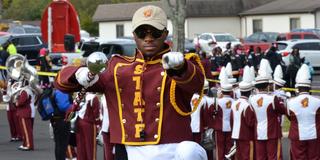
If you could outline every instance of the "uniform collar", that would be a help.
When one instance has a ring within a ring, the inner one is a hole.
[[[170,51],[171,49],[168,44],[165,43],[164,45],[164,49],[160,52],[155,54],[151,57],[149,58],[145,58],[143,54],[140,50],[136,49],[136,57],[137,59],[141,59],[145,61],[154,61],[160,59],[162,59],[162,55]]]
[[[309,95],[311,93],[307,92],[300,92],[299,95],[307,95],[305,94]]]

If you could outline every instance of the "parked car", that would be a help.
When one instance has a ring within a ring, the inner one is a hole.
[[[185,38],[185,43],[184,41],[185,48],[184,53],[195,53],[196,49],[195,51],[195,45],[192,40]],[[173,36],[171,35],[169,35],[165,41],[170,47],[173,47]]]
[[[193,43],[196,45],[200,45],[200,48],[204,51],[208,53],[211,53],[213,48],[219,46],[222,50],[222,51],[226,50],[226,44],[230,42],[231,42],[231,47],[241,44],[241,42],[229,33],[203,33],[198,36],[199,37],[194,38]],[[214,46],[210,44],[215,43],[217,44]]]
[[[39,26],[27,25],[16,25],[14,26],[9,28],[7,32],[11,33],[12,34],[24,34],[39,33],[40,35],[41,31],[41,30]]]
[[[26,57],[31,65],[37,65],[37,60],[39,53],[40,49],[44,47],[48,47],[44,43],[41,37],[41,34],[7,34],[9,35],[0,36],[0,45],[3,45],[9,41],[12,41],[15,46],[16,46],[17,50],[18,53],[23,55],[26,56]]]
[[[106,55],[109,59],[113,54],[120,54],[120,55],[132,57],[136,55],[135,54],[136,44],[134,40],[126,39],[118,39],[114,40],[101,42],[100,43],[98,50],[106,54]]]
[[[299,29],[294,29],[290,31],[292,32],[308,32],[316,34],[320,36],[320,28],[297,28]]]
[[[320,35],[314,34],[316,33],[308,32],[290,32],[286,33],[282,33],[278,35],[276,40],[279,41],[284,41],[292,39],[320,39]]]
[[[247,50],[252,46],[253,46],[255,50],[258,47],[260,47],[263,52],[270,48],[271,44],[277,41],[276,40],[276,39],[279,33],[275,32],[256,32],[245,38],[244,37],[243,43],[244,49]]]
[[[320,40],[311,40],[307,39],[309,40],[294,40],[282,41],[278,41],[277,44],[279,52],[282,56],[283,61],[288,65],[289,63],[289,56],[294,48],[299,48],[300,52],[300,56],[301,58],[305,57],[305,60],[309,62],[314,67],[320,67]]]
[[[254,33],[244,39],[244,42],[274,42],[276,41],[276,37],[277,37],[279,33],[275,32],[258,32]]]

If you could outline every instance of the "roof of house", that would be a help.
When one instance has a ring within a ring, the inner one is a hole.
[[[237,16],[241,12],[246,9],[254,7],[273,0],[187,0],[187,17],[218,17]],[[147,5],[155,5],[163,8],[161,1],[154,1],[152,2],[138,2],[130,3],[108,4],[103,4],[98,6],[94,15],[93,20],[97,22],[106,21],[118,21],[131,20],[132,17],[135,11],[141,7]]]
[[[320,7],[320,0],[276,0],[260,6],[245,11],[239,14],[242,15],[255,15],[274,14],[279,14],[298,13],[308,13],[313,12],[319,9]]]

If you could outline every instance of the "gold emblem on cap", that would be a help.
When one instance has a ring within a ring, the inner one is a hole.
[[[152,14],[152,9],[149,8],[145,10],[144,11],[143,13],[145,17],[150,17]]]

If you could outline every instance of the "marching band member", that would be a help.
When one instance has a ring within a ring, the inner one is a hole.
[[[311,83],[311,76],[308,70],[308,66],[305,64],[303,64],[298,71],[296,77],[296,83],[295,88],[298,88],[299,95],[288,100],[288,117],[291,122],[288,136],[291,141],[290,157],[294,160],[319,160],[320,158],[319,152],[320,122],[320,98],[310,95]]]
[[[104,160],[114,160],[114,143],[113,145],[110,141],[109,123],[109,116],[106,99],[105,100],[105,95],[102,95],[100,101],[103,115],[102,124],[102,132],[104,152]]]
[[[239,160],[254,160],[254,133],[255,115],[254,111],[251,105],[248,100],[251,94],[253,87],[252,80],[253,82],[254,77],[251,77],[250,69],[248,65],[244,67],[243,80],[239,84],[240,91],[242,96],[232,104],[231,109],[231,117],[232,135],[232,139],[234,139],[236,144],[236,149],[235,158]]]
[[[255,142],[256,160],[263,160],[267,159],[278,160],[282,159],[281,142],[281,128],[280,123],[278,118],[280,113],[285,113],[285,109],[283,107],[280,103],[278,97],[268,94],[268,87],[270,79],[272,79],[272,70],[269,63],[266,59],[262,59],[260,65],[259,72],[258,70],[258,75],[255,79],[255,86],[257,89],[257,93],[251,96],[249,100],[255,112],[256,121],[255,128],[256,132],[255,137],[256,141]]]
[[[80,103],[81,108],[78,112],[77,127],[76,137],[77,141],[77,160],[96,160],[96,148],[97,146],[96,141],[97,129],[96,125],[100,123],[100,103],[99,99],[96,94],[92,93],[86,93],[86,95],[84,100],[85,101]]]
[[[19,119],[21,132],[22,132],[22,136],[23,144],[17,149],[24,151],[29,151],[34,149],[33,138],[33,126],[31,102],[31,98],[33,93],[28,85],[28,81],[23,80],[22,82],[16,82],[13,84],[13,88],[15,88],[17,93],[16,94],[15,99],[14,101],[17,108],[17,115]]]
[[[205,95],[208,93],[209,87],[208,81],[205,81],[203,89],[204,89],[204,95],[196,110],[196,111],[191,114],[191,127],[193,134],[193,140],[198,143],[200,144],[201,138],[201,134],[203,133],[204,129],[208,127],[204,121],[205,121],[206,115],[204,115],[207,110],[208,106],[212,105],[214,103],[213,99]],[[191,106],[194,107],[197,102],[198,100],[199,102],[199,94],[194,94],[191,101]]]
[[[19,119],[20,127],[22,136],[23,144],[17,149],[24,151],[29,151],[34,149],[33,138],[33,130],[32,109],[31,104],[34,93],[40,94],[42,91],[40,87],[38,86],[37,82],[36,69],[28,64],[28,62],[24,56],[17,54],[10,56],[7,60],[6,65],[8,74],[12,79],[16,80],[12,85],[11,93],[10,94],[12,101],[15,105],[17,109],[16,113]]]
[[[228,63],[227,63],[226,67],[226,71],[228,76],[228,80],[231,85],[232,83],[233,90],[233,94],[232,98],[237,99],[240,97],[240,90],[238,86],[237,79],[238,78],[233,78],[233,75],[232,66],[230,62]]]
[[[9,79],[7,85],[7,90],[5,94],[4,96],[3,94],[3,101],[7,103],[8,103],[7,106],[6,111],[7,109],[7,118],[8,120],[11,137],[11,142],[18,141],[19,141],[22,139],[21,134],[19,119],[16,114],[16,108],[15,103],[12,102],[12,98],[9,95],[11,91],[12,83],[13,85],[14,81],[13,79]]]
[[[285,105],[287,104],[287,100],[289,96],[287,95],[285,91],[281,89],[285,85],[286,81],[284,80],[283,79],[283,74],[281,65],[277,65],[275,69],[273,77],[274,77],[273,82],[273,95],[277,96],[278,97],[281,104]],[[283,124],[283,121],[284,115],[280,114],[279,116],[279,120],[282,127]],[[289,92],[288,92],[289,94],[291,93]]]
[[[224,157],[229,151],[232,146],[231,133],[230,118],[231,106],[234,100],[231,95],[232,95],[232,85],[229,83],[227,74],[225,68],[226,67],[222,67],[219,75],[220,83],[221,95],[217,98],[215,103],[213,107],[212,105],[210,110],[214,117],[212,127],[215,131],[216,153],[216,160],[224,160]]]
[[[192,139],[192,133],[190,125],[190,116],[191,112],[190,102],[194,93],[202,93],[202,89],[204,81],[204,70],[201,64],[200,58],[194,54],[188,54],[184,55],[179,52],[170,52],[169,46],[164,42],[168,34],[167,25],[167,17],[165,13],[160,7],[149,5],[141,8],[136,11],[132,18],[133,34],[137,47],[135,57],[126,57],[118,55],[113,56],[106,64],[106,70],[99,75],[96,75],[93,81],[88,81],[89,68],[85,67],[68,66],[62,69],[56,78],[55,85],[58,88],[68,92],[72,92],[81,89],[84,85],[88,90],[105,94],[109,112],[111,143],[115,143],[115,159],[127,159],[131,160],[135,159],[154,160],[172,159],[180,154],[183,149],[190,150],[190,146],[194,151],[189,159],[196,157],[206,157],[206,152],[201,146],[194,142],[190,142]],[[182,145],[178,144],[188,140],[189,142]],[[74,106],[73,110],[77,110],[78,106]]]

